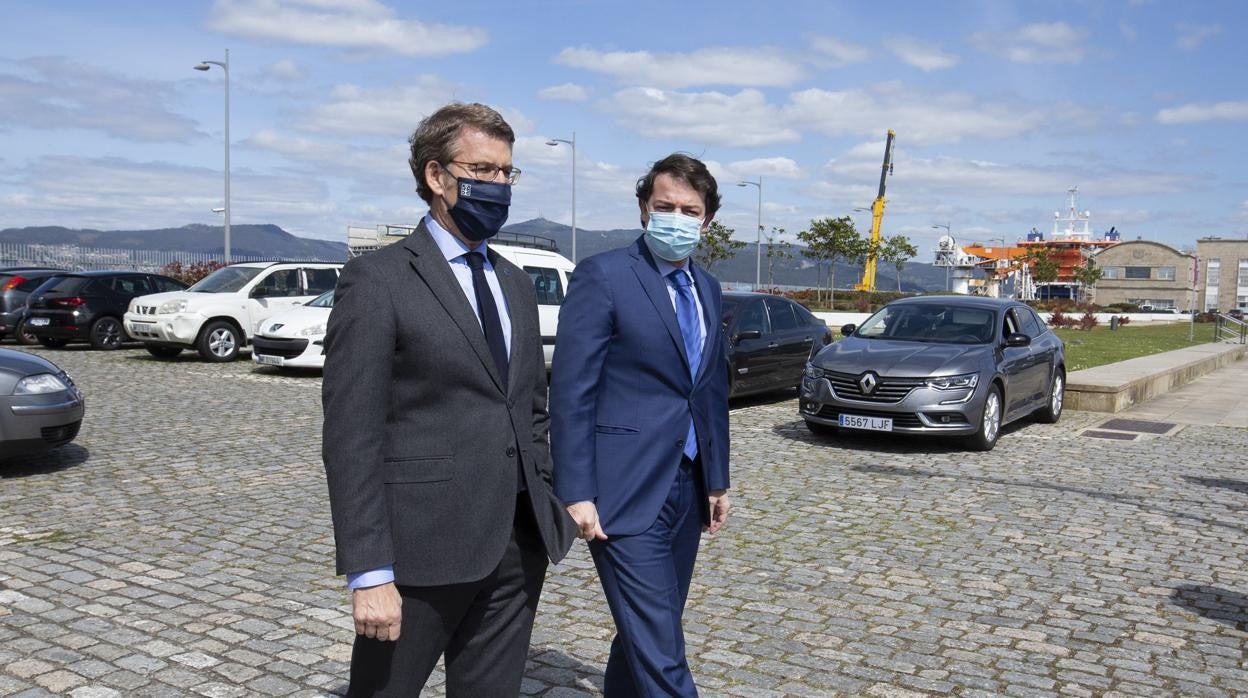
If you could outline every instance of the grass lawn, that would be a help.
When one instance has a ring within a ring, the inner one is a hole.
[[[1214,323],[1196,323],[1193,341],[1189,341],[1190,324],[1186,322],[1121,326],[1117,331],[1111,331],[1105,323],[1087,331],[1072,329],[1054,330],[1066,345],[1067,371],[1074,371],[1133,358],[1187,347],[1213,341]]]

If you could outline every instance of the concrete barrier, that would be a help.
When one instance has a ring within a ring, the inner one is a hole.
[[[1067,376],[1066,408],[1074,410],[1115,413],[1182,386],[1212,371],[1242,359],[1248,351],[1248,345],[1210,343],[1137,358],[1073,372]]]

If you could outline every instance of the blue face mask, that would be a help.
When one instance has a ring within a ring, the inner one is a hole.
[[[651,252],[659,258],[672,262],[684,260],[691,255],[699,243],[703,221],[701,219],[674,212],[650,212],[645,234],[645,240]]]
[[[511,196],[511,184],[463,178],[457,178],[458,196],[456,204],[447,211],[464,237],[474,242],[479,242],[495,235],[507,220]]]

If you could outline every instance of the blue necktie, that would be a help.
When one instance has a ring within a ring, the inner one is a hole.
[[[479,252],[473,251],[464,255],[471,270],[475,296],[486,341],[504,388],[507,386],[509,361],[505,340],[502,335],[501,322],[496,303],[484,272],[485,256]]]
[[[689,363],[691,378],[696,378],[701,359],[700,324],[697,312],[697,308],[692,291],[692,280],[686,272],[678,269],[668,275],[676,290],[676,302],[677,318]],[[692,461],[698,453],[695,426],[691,415],[683,453]]]

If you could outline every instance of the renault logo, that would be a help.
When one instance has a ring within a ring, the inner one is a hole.
[[[858,385],[863,395],[871,395],[875,390],[878,384],[878,378],[876,374],[872,372],[866,372],[858,379]]]

